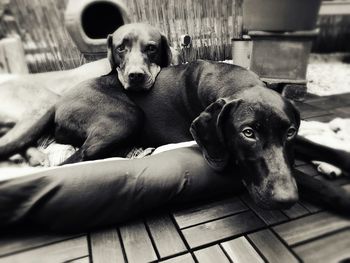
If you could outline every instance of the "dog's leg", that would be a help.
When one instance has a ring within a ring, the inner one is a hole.
[[[298,136],[294,147],[295,147],[296,156],[303,159],[308,160],[312,160],[323,161],[334,165],[340,168],[345,171],[350,172],[350,153],[340,150],[335,149],[315,143],[302,137]]]
[[[295,170],[294,175],[296,179],[301,197],[311,202],[335,211],[342,214],[350,216],[350,193],[344,189],[338,186],[336,186],[326,181],[317,179],[311,176],[305,174],[299,171]]]
[[[134,125],[125,125],[125,123],[116,126],[116,120],[112,120],[108,121],[104,121],[102,124],[101,122],[96,125],[93,131],[89,133],[88,137],[80,149],[60,165],[66,164],[73,163],[90,160],[94,160],[108,157],[117,155],[118,156],[124,157],[125,151],[131,143],[133,136],[138,129],[135,129]]]

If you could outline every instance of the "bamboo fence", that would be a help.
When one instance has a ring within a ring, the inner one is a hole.
[[[190,61],[198,58],[216,60],[231,59],[231,39],[239,34],[240,27],[238,17],[241,0],[125,0],[125,4],[129,8],[132,21],[145,21],[157,27],[164,32],[174,47],[181,48],[180,41],[181,35],[188,34],[193,38],[192,48],[183,48],[181,53],[185,61]],[[64,11],[68,0],[0,0],[0,3],[10,1],[1,19],[0,30],[0,37],[9,36],[16,34],[20,36],[24,46],[27,62],[30,72],[40,72],[73,68],[85,62],[84,58],[74,44],[64,25]],[[317,52],[338,50],[350,52],[349,40],[350,36],[350,16],[327,16],[319,18],[320,35],[314,48]]]

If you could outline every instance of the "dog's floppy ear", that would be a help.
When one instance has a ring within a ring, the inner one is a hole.
[[[172,62],[172,53],[167,37],[163,34],[161,34],[161,61],[159,66],[161,67],[165,67],[169,66]]]
[[[297,128],[299,128],[301,119],[299,110],[297,109],[294,103],[295,102],[290,101],[292,106],[292,110],[294,114],[295,118],[296,121],[298,126]]]
[[[117,66],[118,66],[115,60],[113,53],[113,35],[111,34],[109,34],[107,38],[107,57],[110,63],[111,68],[112,72],[115,71]]]
[[[227,166],[229,159],[229,153],[226,147],[223,134],[223,127],[225,119],[227,119],[227,115],[233,107],[238,105],[239,100],[233,100],[219,99],[213,103],[206,108],[191,124],[190,131],[193,137],[201,148],[204,156],[207,161],[212,168],[216,170],[223,170]]]

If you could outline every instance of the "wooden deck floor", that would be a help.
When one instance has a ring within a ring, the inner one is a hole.
[[[107,229],[75,235],[60,235],[40,232],[31,230],[0,236],[0,262],[73,262],[77,263],[98,262],[151,262],[155,261],[176,262],[289,262],[338,262],[344,259],[350,260],[350,220],[343,218],[319,208],[302,200],[290,209],[281,211],[268,211],[258,208],[252,201],[246,193],[240,196],[231,196],[207,202],[198,203],[147,216],[126,224]],[[304,119],[327,121],[337,116],[342,117],[350,117],[350,93],[336,96],[324,97],[309,96],[305,103],[297,103]],[[296,169],[312,176],[320,176],[311,165],[298,161]],[[333,181],[350,191],[350,179],[342,178]]]

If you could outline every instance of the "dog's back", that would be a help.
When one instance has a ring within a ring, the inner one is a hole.
[[[163,144],[187,141],[193,139],[189,131],[189,128],[192,122],[206,107],[208,98],[216,96],[227,97],[245,88],[258,85],[264,86],[263,82],[259,80],[258,76],[254,73],[238,66],[224,63],[209,61],[199,60],[185,64],[163,68],[157,77],[157,80],[151,90],[147,92],[127,92],[128,96],[145,112],[144,128],[140,139],[143,146],[158,146]]]

